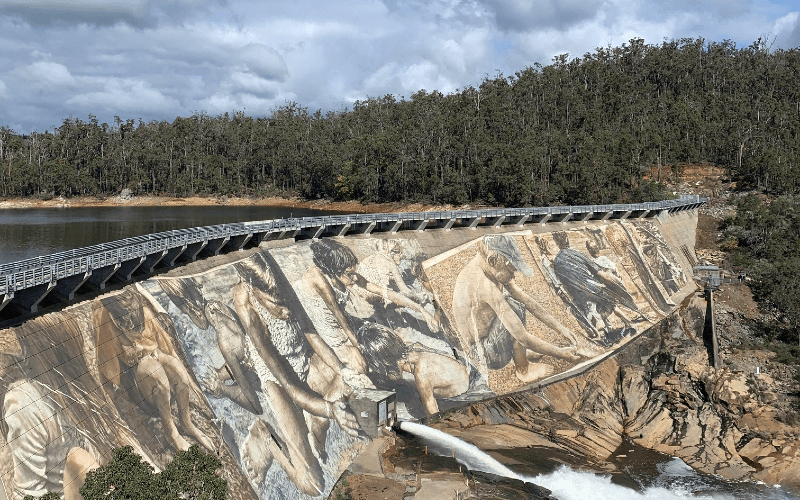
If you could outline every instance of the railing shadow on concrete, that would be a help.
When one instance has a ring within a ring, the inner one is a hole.
[[[682,195],[679,199],[633,204],[620,204],[390,213],[342,215],[294,218],[234,223],[175,230],[124,239],[0,265],[0,311],[6,319],[37,312],[42,303],[66,303],[85,293],[104,289],[108,284],[132,281],[134,277],[152,273],[157,266],[170,267],[181,261],[193,261],[202,255],[215,255],[227,250],[241,250],[246,244],[257,245],[269,239],[295,238],[317,238],[327,235],[342,236],[353,233],[369,234],[375,231],[395,233],[402,230],[450,229],[454,227],[466,227],[474,229],[478,226],[536,223],[641,218],[667,215],[674,212],[696,209],[707,201],[697,195]]]

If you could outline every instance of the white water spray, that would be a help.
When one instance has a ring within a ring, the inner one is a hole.
[[[444,456],[452,456],[472,470],[476,470],[533,483],[551,490],[552,497],[561,500],[583,500],[587,498],[602,500],[739,500],[746,498],[750,500],[772,500],[797,499],[775,487],[763,491],[744,493],[744,496],[728,493],[711,491],[700,484],[689,487],[682,481],[676,482],[669,478],[702,478],[682,461],[676,458],[659,467],[663,480],[663,485],[649,487],[640,492],[611,482],[611,475],[573,470],[566,466],[561,466],[553,472],[532,477],[517,474],[475,446],[456,437],[424,425],[406,421],[401,421],[398,426],[403,430],[419,437],[433,445],[437,454]]]
[[[442,455],[449,455],[451,451],[455,459],[472,470],[477,470],[514,479],[526,480],[475,446],[456,437],[430,427],[412,422],[402,421],[399,425],[402,430],[428,440],[436,445]]]

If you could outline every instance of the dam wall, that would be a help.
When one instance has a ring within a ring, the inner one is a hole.
[[[196,262],[0,331],[0,396],[3,405],[0,426],[0,500],[55,491],[74,499],[87,471],[108,461],[114,448],[129,445],[160,471],[178,450],[195,443],[221,457],[231,499],[326,499],[340,475],[376,429],[364,428],[364,415],[353,411],[357,398],[383,390],[395,391],[394,410],[400,418],[420,419],[452,408],[521,391],[589,370],[668,317],[694,288],[696,211],[688,210],[646,219],[427,230],[293,241],[265,241],[257,248]]]

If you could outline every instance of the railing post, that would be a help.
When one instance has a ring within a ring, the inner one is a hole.
[[[460,219],[473,230],[481,223],[498,227],[510,217],[519,228],[530,220],[543,224],[552,219],[563,223],[573,218],[585,222],[590,219],[607,220],[617,216],[621,221],[633,216],[644,217],[655,213],[661,218],[672,212],[696,209],[707,201],[696,195],[682,195],[679,199],[635,204],[627,204],[509,209],[460,210],[436,212],[382,214],[364,214],[299,218],[224,224],[168,231],[120,240],[33,258],[0,266],[0,296],[7,304],[12,300],[7,298],[29,288],[47,286],[51,283],[66,280],[50,297],[63,293],[66,297],[74,283],[83,283],[103,290],[108,279],[118,274],[128,274],[132,262],[137,263],[144,257],[144,270],[151,269],[163,256],[163,263],[168,266],[179,260],[195,260],[200,251],[216,255],[227,243],[227,248],[242,248],[253,235],[275,235],[296,237],[304,227],[315,237],[320,237],[327,228],[342,237],[351,230],[368,236],[380,222],[381,226],[394,234],[408,221],[408,227],[420,231],[431,225],[432,221],[447,231]]]

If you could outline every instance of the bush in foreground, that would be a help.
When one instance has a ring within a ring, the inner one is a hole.
[[[157,498],[167,500],[226,500],[228,487],[227,482],[216,474],[223,467],[220,459],[213,455],[204,453],[197,445],[193,445],[187,450],[176,453],[171,463],[160,473],[154,473],[153,467],[134,452],[130,445],[114,450],[112,458],[106,465],[88,473],[85,482],[79,491],[84,500],[148,500]],[[40,500],[57,500],[61,497],[56,493],[50,492],[41,497]],[[35,500],[30,495],[23,500]]]

